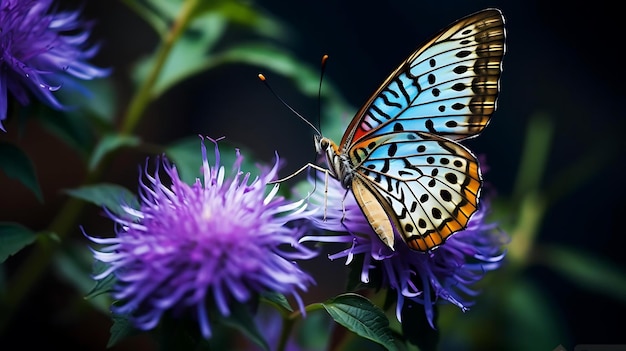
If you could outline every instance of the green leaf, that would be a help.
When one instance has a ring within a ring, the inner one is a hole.
[[[30,190],[37,198],[41,202],[43,202],[43,197],[37,178],[33,164],[25,153],[20,149],[14,145],[8,143],[0,142],[0,167],[5,174],[9,177],[18,180]]]
[[[111,152],[117,149],[122,147],[133,146],[137,146],[140,142],[139,138],[134,136],[130,136],[117,134],[109,134],[104,136],[96,146],[92,154],[91,159],[89,163],[89,169],[92,170],[100,163],[103,158]]]
[[[264,292],[260,294],[262,298],[276,305],[287,311],[292,312],[293,310],[288,301],[286,297],[282,294],[275,292]]]
[[[114,346],[122,340],[130,336],[138,334],[140,332],[135,328],[134,328],[128,316],[124,315],[119,315],[116,314],[112,315],[113,325],[111,326],[110,333],[111,334],[107,344],[107,348],[110,348]]]
[[[92,118],[101,122],[111,127],[113,124],[117,107],[116,92],[112,79],[93,79],[79,82],[81,89],[61,89],[59,92],[60,100],[70,108],[66,111],[62,111],[62,113],[72,115],[73,118],[81,119],[87,121]],[[83,135],[85,134],[83,128]]]
[[[246,337],[264,350],[269,351],[270,349],[266,341],[254,322],[253,318],[246,304],[233,304],[231,307],[231,312],[230,316],[224,317],[221,320],[222,323],[238,330],[243,333]]]
[[[85,298],[88,299],[92,299],[103,294],[109,293],[112,289],[116,282],[116,278],[114,274],[110,274],[103,279],[96,281],[95,285],[86,293]],[[95,261],[93,267],[93,276],[94,276],[103,272],[110,267],[109,265],[100,261]]]
[[[36,234],[28,228],[16,223],[4,222],[0,222],[0,263],[2,263],[10,256],[15,254],[25,247],[33,243],[36,239]]]
[[[205,14],[209,12],[220,16],[235,24],[250,28],[254,34],[260,35],[272,39],[284,39],[291,31],[287,28],[277,19],[269,16],[265,13],[258,11],[247,3],[227,0],[220,0],[218,1],[204,1],[198,8],[198,14]]]
[[[420,351],[432,351],[437,350],[440,338],[440,335],[438,330],[431,327],[427,319],[424,306],[409,299],[405,299],[401,313],[402,320],[401,324],[403,335],[409,342],[419,347]],[[437,306],[433,306],[435,313],[433,324],[437,327]]]
[[[123,215],[127,213],[122,209],[121,205],[127,204],[129,207],[137,208],[137,201],[135,195],[127,189],[119,185],[106,183],[101,183],[99,184],[85,186],[73,189],[66,190],[67,194],[74,197],[90,202],[95,205],[101,207],[105,207],[117,215]]]
[[[538,260],[568,278],[574,283],[583,288],[602,294],[606,295],[626,303],[626,271],[622,270],[603,259],[588,252],[560,246],[542,246],[540,254],[536,255]]]
[[[383,311],[371,303],[369,300],[358,294],[347,293],[328,300],[322,304],[330,316],[338,323],[360,336],[373,341],[385,347],[389,350],[397,350],[389,327],[389,322]]]
[[[190,24],[188,29],[177,40],[172,47],[170,52],[152,89],[152,97],[155,98],[159,96],[174,85],[195,74],[201,71],[205,68],[209,53],[220,38],[226,29],[227,22],[223,17],[213,14],[208,14]],[[132,74],[135,82],[140,82],[146,79],[156,62],[156,50],[154,54],[139,62]]]
[[[150,7],[151,11],[156,13],[162,18],[168,22],[173,21],[179,13],[185,1],[177,0],[174,1],[170,0],[142,0],[148,4],[143,5],[147,8]],[[136,2],[138,0],[133,0]]]

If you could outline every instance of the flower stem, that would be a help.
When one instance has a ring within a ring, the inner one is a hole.
[[[17,269],[6,293],[2,298],[0,313],[0,336],[4,332],[23,301],[49,267],[55,252],[60,246],[52,243],[44,238],[44,240],[38,240],[21,266]],[[122,127],[120,131],[122,135],[132,134],[146,108],[152,101],[152,91],[171,50],[175,42],[187,26],[193,17],[194,11],[201,2],[200,0],[187,0],[183,6],[171,29],[163,39],[157,54],[155,63],[148,77],[143,83],[131,101],[124,117]],[[70,197],[64,204],[46,232],[53,232],[61,242],[71,233],[71,229],[76,227],[76,222],[84,206],[85,201]],[[87,176],[82,185],[97,183],[111,158],[109,154],[108,157],[99,163]]]
[[[292,330],[295,323],[295,319],[291,316],[284,318],[283,319],[283,325],[280,338],[279,343],[276,349],[278,351],[284,351],[286,348],[288,340]]]
[[[194,14],[194,11],[199,4],[201,0],[187,0],[184,4],[182,9],[177,19],[173,24],[171,29],[162,40],[161,44],[157,52],[154,65],[147,78],[140,87],[130,103],[125,115],[121,130],[122,135],[130,135],[138,123],[146,107],[152,100],[152,95],[154,86],[171,51],[176,41],[186,28]]]

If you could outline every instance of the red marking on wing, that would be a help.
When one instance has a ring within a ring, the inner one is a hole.
[[[367,134],[367,130],[366,132],[360,125],[356,130],[353,137],[353,141],[355,142],[359,140],[366,134]]]

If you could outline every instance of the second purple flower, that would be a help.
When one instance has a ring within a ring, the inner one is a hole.
[[[377,236],[359,207],[351,191],[347,192],[336,179],[328,178],[327,192],[314,192],[311,196],[311,205],[318,209],[314,223],[318,228],[329,231],[324,235],[305,236],[302,241],[345,243],[349,245],[346,249],[328,257],[331,259],[346,258],[348,263],[352,262],[355,255],[363,255],[360,279],[362,283],[369,283],[372,270],[380,270],[382,278],[382,285],[395,291],[397,295],[396,317],[400,320],[404,301],[409,299],[424,306],[429,323],[434,327],[434,304],[440,301],[452,303],[465,312],[472,303],[471,298],[478,294],[471,286],[481,280],[486,272],[499,268],[505,256],[504,246],[509,236],[497,230],[496,226],[485,222],[486,206],[483,201],[481,209],[472,216],[466,229],[456,233],[437,249],[425,254],[409,249],[396,232],[395,251],[393,251]],[[319,184],[324,184],[325,178],[321,176],[314,180]]]

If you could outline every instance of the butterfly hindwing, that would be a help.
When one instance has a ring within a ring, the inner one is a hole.
[[[505,50],[504,43],[505,37],[504,22],[501,12],[496,9],[487,9],[460,20],[446,28],[417,50],[391,74],[367,103],[361,108],[344,134],[341,144],[350,147],[361,138],[371,134],[380,135],[398,130],[430,132],[454,140],[458,140],[477,135],[487,124],[496,106],[496,97],[498,92],[502,58]]]
[[[460,144],[434,134],[418,132],[395,132],[363,140],[357,143],[350,154],[351,161],[356,165],[352,189],[370,224],[384,220],[392,222],[409,246],[420,251],[427,251],[440,245],[453,233],[464,228],[477,207],[481,181],[480,171],[475,156]],[[360,199],[360,187],[365,187],[378,200],[371,212]],[[386,218],[380,218],[379,211],[372,211],[380,206],[384,209]],[[384,236],[374,228],[380,237]]]

